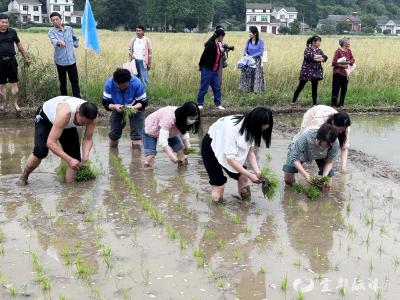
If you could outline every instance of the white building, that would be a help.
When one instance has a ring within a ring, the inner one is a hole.
[[[34,23],[43,23],[42,12],[42,4],[37,0],[18,0],[20,1],[14,0],[16,1],[11,1],[8,5],[8,9],[7,14],[14,14],[18,16],[20,22],[25,23],[31,22]]]
[[[377,20],[377,26],[381,28],[382,32],[388,30],[386,31],[390,31],[390,34],[394,35],[396,34],[400,34],[400,20]]]
[[[275,34],[279,34],[279,27],[284,26],[288,27],[293,21],[297,19],[298,13],[295,7],[277,7],[273,8],[271,3],[246,3],[246,30],[248,31],[250,26],[256,26],[260,32]]]
[[[48,16],[50,19],[50,14],[53,12],[57,12],[61,14],[63,19],[64,24],[81,24],[83,12],[81,11],[74,11],[74,1],[72,0],[47,0],[46,3]]]

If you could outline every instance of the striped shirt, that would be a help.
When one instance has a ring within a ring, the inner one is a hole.
[[[311,129],[305,129],[300,132],[294,137],[293,142],[289,145],[288,160],[292,166],[294,161],[307,162],[319,159],[323,159],[334,160],[338,154],[340,148],[338,139],[330,148],[323,150],[318,146],[316,139],[318,129]]]

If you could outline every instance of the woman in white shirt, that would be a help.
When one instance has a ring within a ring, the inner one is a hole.
[[[210,179],[210,183],[212,186],[212,201],[219,202],[223,199],[224,186],[228,179],[224,175],[223,170],[232,178],[238,181],[238,191],[242,199],[246,200],[250,198],[249,178],[253,183],[260,183],[259,179],[260,171],[254,151],[255,146],[259,147],[262,139],[269,148],[271,141],[271,136],[273,125],[273,117],[270,109],[262,107],[257,107],[245,115],[238,115],[223,117],[216,121],[209,129],[208,133],[203,139],[201,152],[204,164]],[[249,171],[243,166],[247,160],[253,171]]]

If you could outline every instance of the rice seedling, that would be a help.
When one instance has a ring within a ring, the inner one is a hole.
[[[319,260],[321,257],[320,253],[319,252],[319,247],[317,246],[314,250],[314,257]]]
[[[99,174],[97,170],[93,168],[91,161],[87,161],[82,164],[82,165],[80,169],[76,172],[75,177],[75,181],[80,182],[96,179]],[[63,180],[64,180],[67,169],[67,165],[65,161],[63,160],[62,160],[59,166],[58,168],[57,166],[56,172],[62,181]]]
[[[370,234],[369,232],[365,238],[362,238],[363,243],[365,244],[368,249],[370,245]]]
[[[233,258],[236,260],[234,261],[239,261],[241,260],[243,256],[240,250],[238,249],[237,249],[233,251]]]
[[[306,196],[307,195],[309,199],[313,201],[318,199],[321,193],[318,187],[316,187],[312,185],[311,185],[307,188],[306,192]]]
[[[377,252],[380,254],[378,255],[382,255],[384,253],[384,249],[382,243],[378,246]]]
[[[262,266],[260,266],[259,271],[259,273],[264,274],[265,274],[265,268]]]
[[[272,161],[272,157],[271,153],[267,152],[265,155],[265,159],[267,163],[268,161],[268,163]]]
[[[130,122],[130,118],[135,114],[137,113],[137,109],[135,109],[131,107],[127,106],[124,106],[123,109],[123,119],[126,124],[128,124]]]
[[[322,177],[317,176],[313,176],[312,178],[311,176],[311,180],[310,184],[320,189],[322,189],[326,183],[330,181],[330,177],[326,176],[320,176]]]
[[[293,262],[293,266],[299,269],[300,269],[301,265],[301,261],[299,257],[298,259]]]
[[[11,296],[15,298],[17,295],[17,290],[15,286],[13,285],[12,285],[8,287],[8,291]]]
[[[349,216],[350,213],[352,208],[351,203],[347,203],[346,206],[346,211]]]
[[[305,299],[304,292],[303,294],[302,290],[298,289],[300,290],[297,290],[296,295],[296,300],[303,300]]]
[[[252,232],[251,226],[250,225],[246,225],[243,230],[244,233],[249,234]]]
[[[132,298],[131,297],[129,290],[130,289],[124,288],[122,292],[122,297],[124,300],[128,300]]]
[[[0,243],[4,242],[5,238],[5,236],[3,231],[0,227]]]
[[[225,283],[226,285],[225,279],[222,278],[218,278],[216,283],[218,288],[222,289],[225,287]]]
[[[177,232],[171,225],[167,224],[166,226],[167,234],[169,239],[174,240],[178,238],[178,234]]]
[[[199,154],[200,150],[196,148],[192,147],[188,147],[190,148],[187,148],[185,152],[187,153],[185,154],[192,155]]]
[[[342,297],[344,297],[346,292],[345,287],[344,285],[343,285],[339,287],[338,292],[339,290],[339,295]]]
[[[372,258],[371,258],[368,263],[368,268],[370,273],[372,273],[372,272],[374,268]]]
[[[321,281],[323,278],[323,273],[319,272],[315,274],[317,275],[313,278],[319,281]]]
[[[78,256],[75,260],[76,273],[78,278],[82,280],[89,281],[91,277],[93,274],[93,272],[89,265],[86,264],[80,256]]]
[[[83,220],[88,223],[94,222],[94,216],[92,212],[88,212],[90,213],[85,213]]]
[[[348,230],[349,236],[353,238],[354,238],[356,234],[356,230],[353,224],[348,224],[347,228]]]
[[[260,176],[259,175],[262,186],[262,191],[264,195],[264,197],[270,200],[274,198],[276,196],[280,182],[280,181],[277,176],[272,170],[272,169],[268,168],[264,167],[266,168],[262,168]]]
[[[280,284],[280,289],[285,292],[287,291],[288,283],[288,277],[286,274],[281,281]]]
[[[188,242],[186,240],[182,239],[180,239],[179,242],[180,249],[183,250],[187,248],[188,246]]]
[[[259,235],[255,237],[255,242],[259,244],[263,242],[264,240],[262,236],[260,235]]]
[[[65,265],[72,265],[73,263],[73,259],[71,251],[69,248],[64,248],[62,254],[62,255],[64,262]]]
[[[40,260],[39,256],[35,253],[31,251],[32,252],[30,252],[36,274],[36,279],[40,284],[42,290],[45,291],[49,291],[51,288],[51,284],[49,278],[46,277],[43,272],[43,267],[40,261]]]
[[[381,300],[382,298],[382,292],[381,288],[377,288],[376,292],[375,293],[375,299],[377,300]]]
[[[394,269],[397,270],[397,269],[400,265],[400,256],[396,255],[395,255],[392,260],[393,262]]]
[[[256,215],[259,216],[263,213],[262,212],[260,208],[257,208],[255,212]]]
[[[196,257],[196,261],[197,267],[202,268],[205,266],[204,258],[202,257]]]
[[[225,249],[225,244],[226,244],[224,240],[222,239],[218,239],[217,244],[217,248],[220,252],[221,251]]]
[[[387,233],[387,232],[386,228],[384,224],[380,225],[380,233],[381,237],[382,235],[386,235]]]
[[[208,239],[212,239],[216,237],[216,235],[214,231],[207,229],[205,231],[205,235]]]
[[[2,255],[2,257],[5,253],[5,249],[3,245],[1,243],[0,245],[0,255]]]
[[[370,226],[372,229],[374,222],[374,217],[371,215],[367,213],[364,213],[363,218],[367,226]]]
[[[27,223],[31,222],[30,221],[30,214],[31,213],[27,212],[23,215],[23,220]]]
[[[199,248],[195,249],[193,254],[195,258],[196,257],[202,257],[204,256],[204,252],[202,248],[201,250],[200,246]]]
[[[60,295],[59,298],[59,300],[68,300],[66,296],[64,295]]]

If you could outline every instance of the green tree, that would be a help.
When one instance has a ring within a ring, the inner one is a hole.
[[[337,23],[336,27],[336,31],[338,34],[342,34],[346,32],[349,32],[350,30],[349,25],[345,23],[339,22],[341,23]]]
[[[301,34],[300,33],[300,21],[296,19],[296,20],[293,21],[290,25],[290,34],[295,35]]]
[[[279,34],[286,35],[290,33],[290,28],[283,25],[281,25],[278,29]]]

